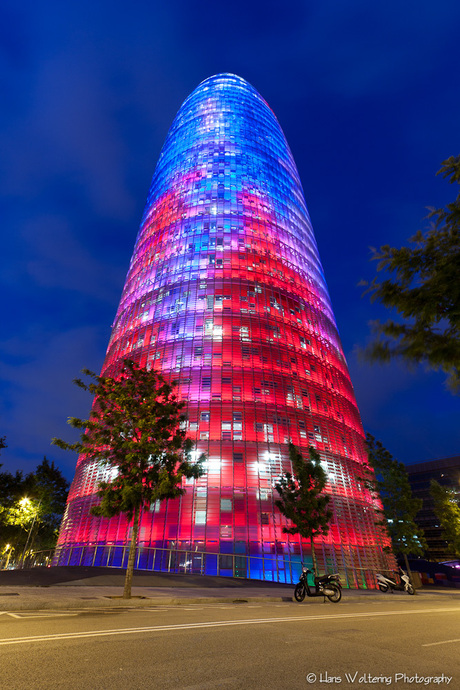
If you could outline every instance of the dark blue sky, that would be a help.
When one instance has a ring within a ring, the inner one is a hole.
[[[460,2],[453,0],[371,3],[367,0],[340,0],[264,2],[234,0],[230,3],[178,0],[127,3],[116,0],[21,2],[4,0],[0,13],[0,65],[2,104],[0,111],[1,240],[0,436],[6,434],[9,447],[1,455],[6,469],[32,470],[46,453],[71,479],[77,458],[50,445],[51,436],[73,437],[66,417],[88,414],[90,400],[70,382],[85,367],[100,371],[155,164],[168,129],[181,103],[202,79],[219,72],[236,72],[259,90],[276,114],[295,157],[303,185],[365,429],[371,431],[400,460],[408,463],[460,453],[459,400],[444,390],[443,375],[393,364],[385,367],[364,365],[357,360],[356,349],[369,338],[369,321],[387,315],[361,295],[357,282],[374,277],[369,247],[388,243],[399,246],[426,224],[426,207],[446,205],[457,191],[435,174],[444,159],[459,152],[460,82]]]

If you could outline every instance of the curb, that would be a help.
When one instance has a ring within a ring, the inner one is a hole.
[[[171,606],[185,606],[205,604],[290,603],[296,603],[292,595],[256,595],[252,593],[247,595],[241,590],[231,594],[208,596],[204,593],[197,596],[187,596],[182,593],[175,596],[173,592],[155,596],[155,592],[146,591],[133,595],[131,599],[123,599],[121,595],[113,592],[99,592],[89,591],[85,597],[83,588],[81,596],[67,596],[61,591],[58,596],[46,596],[46,590],[39,588],[26,592],[21,592],[21,588],[10,588],[3,592],[0,586],[0,613],[11,611],[60,611],[67,610],[90,611],[96,609],[108,609],[113,610]],[[362,591],[359,595],[356,591],[344,589],[342,593],[342,603],[352,604],[370,602],[378,602],[405,600],[414,601],[414,597],[408,597],[404,592],[386,593]],[[424,591],[421,597],[432,599],[450,599],[459,600],[460,592],[434,592]],[[322,599],[318,597],[318,601],[322,604]],[[304,603],[308,602],[307,597]]]
[[[34,599],[22,600],[11,593],[5,595],[0,594],[0,612],[15,611],[71,610],[76,609],[80,610],[103,609],[121,609],[125,608],[138,609],[153,607],[194,605],[201,604],[223,604],[270,603],[293,602],[293,597],[276,597],[272,596],[260,597],[246,596],[242,595],[238,597],[160,597],[134,596],[130,599],[124,599],[120,596],[104,596],[78,599],[46,600]]]

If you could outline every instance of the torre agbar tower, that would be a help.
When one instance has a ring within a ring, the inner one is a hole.
[[[141,517],[137,568],[180,570],[290,582],[298,575],[300,559],[310,560],[310,544],[282,532],[285,520],[274,505],[276,479],[290,467],[288,445],[290,440],[307,454],[310,444],[318,449],[326,472],[333,516],[328,536],[315,540],[320,568],[342,572],[350,584],[373,585],[372,569],[388,566],[383,550],[388,540],[375,525],[375,501],[360,480],[367,460],[362,427],[296,165],[276,117],[259,93],[243,79],[231,74],[221,74],[204,80],[182,105],[170,129],[157,164],[101,374],[115,376],[126,358],[162,372],[168,380],[177,380],[179,396],[187,402],[188,431],[199,453],[206,453],[205,472],[201,479],[188,481],[183,497],[149,506]],[[124,517],[104,519],[91,516],[88,509],[96,502],[97,483],[107,475],[104,467],[80,456],[59,538],[56,562],[120,566],[131,528]]]

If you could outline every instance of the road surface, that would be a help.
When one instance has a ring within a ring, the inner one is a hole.
[[[9,611],[0,613],[0,689],[89,690],[163,689],[186,690],[230,689],[367,688],[460,688],[460,603],[452,599],[421,601],[422,597],[395,596],[359,603],[346,603],[346,592],[341,603],[333,604],[315,598],[302,603],[268,603],[198,604],[187,606],[158,606],[140,609],[107,609],[79,611]]]

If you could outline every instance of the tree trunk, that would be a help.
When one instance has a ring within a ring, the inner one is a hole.
[[[318,576],[317,564],[315,550],[313,539],[312,535],[310,538],[311,547],[312,561],[314,574],[314,578]]]
[[[128,561],[125,578],[123,597],[125,599],[131,598],[131,588],[133,575],[135,554],[136,550],[140,515],[140,506],[137,505],[134,512],[133,521],[133,527],[131,540]]]

